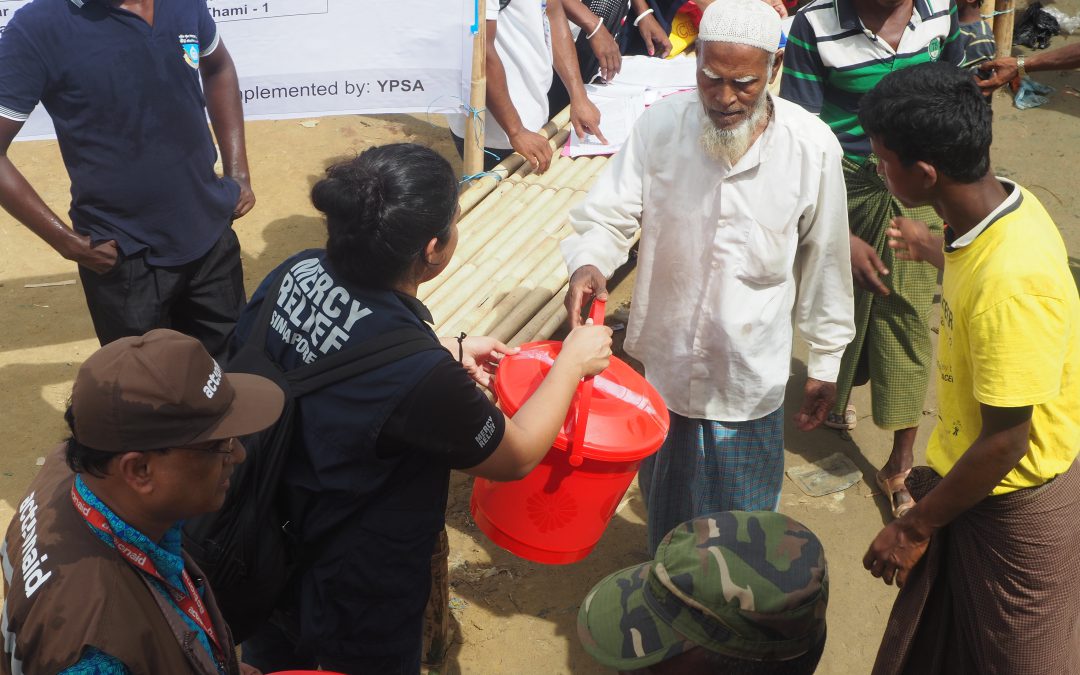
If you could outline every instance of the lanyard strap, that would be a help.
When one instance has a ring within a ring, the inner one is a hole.
[[[160,582],[168,591],[181,610],[205,632],[210,641],[214,651],[214,657],[221,663],[225,663],[222,650],[212,621],[200,595],[186,570],[181,570],[181,579],[186,592],[175,588],[165,580],[150,557],[136,545],[121,540],[115,533],[108,521],[102,513],[82,498],[73,483],[71,490],[71,498],[75,507],[91,527],[103,532],[111,537],[115,547],[131,565]]]

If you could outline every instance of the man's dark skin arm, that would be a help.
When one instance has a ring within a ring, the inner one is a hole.
[[[91,247],[90,237],[76,233],[49,208],[9,158],[8,151],[14,138],[22,127],[23,123],[0,117],[0,205],[11,215],[41,238],[65,258],[73,261],[99,274],[107,273],[117,262],[118,250],[115,241],[108,240]]]
[[[864,567],[891,585],[895,579],[898,586],[903,586],[910,572],[925,553],[932,534],[987,497],[998,483],[1012,470],[1028,451],[1032,407],[1006,408],[981,405],[982,430],[975,441],[937,486],[924,497],[903,517],[893,521],[878,534],[864,557]]]
[[[591,49],[598,60],[601,71],[601,77],[606,81],[610,81],[620,71],[622,55],[614,38],[603,24],[603,20],[591,11],[582,0],[563,0],[563,9],[568,19],[580,28],[584,33]],[[593,38],[588,38],[589,34],[593,34]]]
[[[246,151],[243,111],[236,70],[232,59],[222,41],[214,51],[201,59],[200,70],[209,116],[222,156],[224,173],[240,185],[240,194],[233,216],[239,218],[248,213],[255,204],[255,198],[251,186]]]
[[[550,163],[553,152],[546,138],[535,132],[525,128],[510,98],[504,68],[496,50],[495,43],[498,21],[488,19],[486,32],[487,44],[486,56],[487,66],[486,108],[506,133],[513,149],[535,167],[538,173],[545,172]],[[468,123],[474,123],[473,119],[469,118]]]
[[[1025,56],[1025,71],[1030,72],[1067,70],[1080,68],[1080,43],[1074,43],[1056,49],[1040,52]],[[993,90],[1010,81],[1018,75],[1017,58],[1009,56],[995,59],[979,65],[979,70],[991,75],[988,79],[975,81],[983,90]]]
[[[575,49],[561,0],[548,0],[547,11],[551,33],[551,44],[554,69],[562,81],[570,97],[570,121],[575,133],[579,139],[584,139],[587,134],[595,135],[603,144],[607,142],[600,129],[600,112],[588,97],[585,90]]]

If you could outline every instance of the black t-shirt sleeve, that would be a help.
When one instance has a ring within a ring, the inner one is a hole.
[[[407,452],[418,452],[441,458],[451,469],[465,469],[475,466],[488,458],[501,442],[505,429],[505,418],[502,412],[489,401],[458,362],[448,359],[439,362],[415,388],[409,393],[384,424],[377,442],[377,453],[384,457]]]
[[[0,63],[4,64],[0,71],[0,116],[18,122],[25,122],[42,97],[48,81],[47,69],[34,44],[34,38],[27,33],[16,16],[8,25],[0,42]]]

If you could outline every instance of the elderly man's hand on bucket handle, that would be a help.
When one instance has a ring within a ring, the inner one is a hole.
[[[570,279],[568,291],[564,301],[568,314],[569,327],[573,329],[584,324],[582,313],[583,307],[592,299],[606,300],[608,296],[606,285],[606,279],[597,267],[590,265],[585,265],[575,270]]]

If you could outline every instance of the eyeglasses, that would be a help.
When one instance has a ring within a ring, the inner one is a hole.
[[[234,443],[237,439],[233,437],[210,441],[196,445],[188,446],[180,446],[175,449],[181,449],[212,454],[231,455],[235,447]]]

